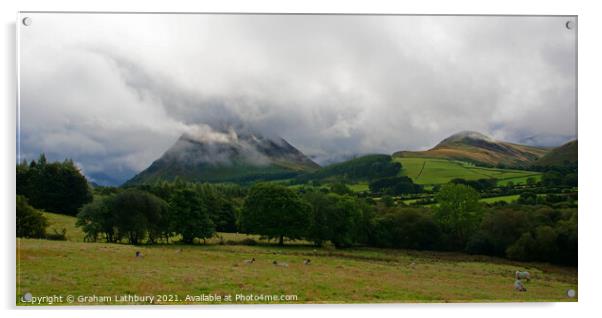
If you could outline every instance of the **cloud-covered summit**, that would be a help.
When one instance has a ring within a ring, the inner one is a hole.
[[[444,138],[460,130],[480,131],[497,139],[515,142],[562,141],[576,137],[575,32],[564,27],[569,17],[388,16],[260,15],[29,14],[34,21],[30,27],[20,26],[20,135],[21,157],[30,159],[45,151],[51,159],[73,158],[91,178],[102,183],[118,183],[147,167],[183,134],[195,132],[218,138],[229,127],[257,131],[266,136],[280,136],[321,164],[356,154],[428,149]]]

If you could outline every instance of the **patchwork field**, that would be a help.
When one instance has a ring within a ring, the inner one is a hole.
[[[536,263],[520,263],[496,258],[452,253],[359,248],[340,250],[329,248],[316,249],[311,245],[298,242],[281,247],[260,241],[256,246],[220,245],[218,238],[205,245],[186,246],[177,244],[149,246],[134,246],[121,244],[87,243],[77,241],[79,234],[70,236],[71,226],[67,230],[70,241],[54,241],[27,239],[17,239],[17,305],[29,305],[19,301],[26,292],[36,295],[112,296],[92,303],[105,304],[148,303],[148,301],[119,301],[117,295],[155,296],[152,302],[166,304],[207,303],[196,298],[186,299],[187,295],[195,296],[210,295],[233,296],[233,301],[206,301],[212,303],[331,303],[400,302],[477,302],[498,301],[511,302],[534,301],[576,301],[566,296],[568,288],[577,290],[577,269]],[[524,293],[513,291],[513,273],[517,270],[529,270],[534,278],[526,284],[528,291]],[[224,234],[224,239],[235,240],[246,238],[244,234]],[[282,295],[283,299],[256,299],[257,295]],[[49,215],[57,223],[64,216]],[[156,295],[172,295],[159,302]],[[287,263],[286,267],[273,265],[273,261]],[[256,263],[247,264],[243,261],[256,257]],[[236,295],[253,296],[248,298],[236,300]],[[302,264],[305,258],[311,259],[311,265]],[[135,257],[135,251],[140,251],[145,257]],[[54,305],[70,305],[63,301]]]
[[[504,185],[511,181],[517,184],[526,183],[527,178],[532,177],[537,181],[541,178],[541,173],[535,172],[518,170],[478,167],[468,163],[457,161],[441,159],[419,158],[407,158],[395,158],[393,159],[401,163],[403,167],[402,174],[412,178],[417,184],[427,185],[444,184],[455,178],[462,178],[468,180],[475,180],[485,178],[493,178],[498,179],[498,185]]]
[[[482,198],[480,201],[482,202],[489,203],[501,202],[502,201],[507,203],[511,203],[516,201],[519,199],[520,195],[509,195],[505,196],[502,196],[486,198]]]
[[[488,203],[490,204],[503,201],[503,202],[510,203],[517,201],[520,195],[507,195],[505,196],[501,196],[485,198],[481,198],[480,201],[484,203]],[[401,201],[405,203],[406,204],[412,204],[419,200],[420,199],[407,199]],[[437,204],[426,204],[425,207],[430,207],[437,206]]]

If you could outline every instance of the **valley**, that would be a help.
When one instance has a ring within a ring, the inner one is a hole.
[[[219,233],[229,244],[221,245],[217,237],[204,244],[189,246],[177,244],[132,246],[124,244],[86,243],[82,241],[83,233],[74,226],[75,218],[48,214],[52,226],[66,227],[69,239],[65,241],[54,241],[30,239],[17,239],[17,254],[20,260],[17,269],[17,296],[29,291],[35,295],[84,295],[109,296],[131,294],[142,296],[178,295],[179,302],[155,300],[154,304],[174,305],[178,304],[227,303],[222,301],[185,302],[186,295],[258,295],[262,294],[295,295],[296,299],[284,301],[231,301],[236,304],[253,303],[270,304],[315,303],[473,302],[578,301],[565,295],[567,289],[577,289],[577,269],[540,263],[516,262],[493,257],[465,255],[460,253],[364,248],[337,250],[330,246],[317,248],[307,242],[289,242],[281,248],[252,235]],[[512,287],[515,270],[529,270],[533,276],[526,293],[515,293]],[[242,244],[244,238],[256,239],[259,245],[251,246]],[[289,264],[284,268],[273,266],[273,260]],[[110,300],[114,304],[149,304],[144,302],[117,302]],[[255,264],[245,264],[244,259],[257,258]],[[54,303],[53,305],[83,305],[79,303]],[[303,259],[311,258],[311,265],[303,265]],[[144,258],[135,257],[135,251],[140,251]],[[94,301],[85,305],[108,304]]]
[[[577,290],[577,214],[576,143],[553,149],[531,148],[496,142],[479,134],[462,132],[446,139],[431,151],[365,155],[322,167],[282,139],[230,132],[229,140],[209,141],[183,135],[164,155],[119,188],[81,185],[81,201],[88,201],[74,213],[62,211],[55,202],[72,202],[74,189],[63,187],[65,194],[52,192],[49,202],[44,192],[27,192],[44,186],[45,169],[64,169],[79,174],[71,162],[47,163],[45,157],[17,167],[19,209],[40,214],[46,221],[44,233],[17,238],[17,305],[30,305],[19,300],[24,293],[64,295],[100,296],[84,304],[144,304],[153,296],[168,295],[172,298],[152,300],[152,304],[223,304],[227,296],[237,296],[230,303],[340,303],[577,301],[567,295],[567,289]],[[514,271],[529,271],[534,278],[526,284],[528,292],[522,293],[513,290]],[[449,215],[477,215],[468,219],[449,224]],[[248,295],[285,295],[282,301]],[[469,226],[470,236],[461,236],[454,229]],[[452,156],[442,155],[442,149],[463,149]],[[110,295],[134,295],[141,297],[126,301]],[[474,160],[487,157],[500,161],[488,162]],[[83,305],[76,303],[53,303],[52,305]],[[43,202],[52,203],[49,213]]]

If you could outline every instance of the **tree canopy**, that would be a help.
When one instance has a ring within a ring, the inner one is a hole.
[[[198,238],[203,239],[211,237],[215,232],[215,225],[209,216],[206,199],[191,189],[184,188],[182,189],[177,189],[173,195],[169,203],[171,210],[171,224],[173,232],[181,235],[184,243],[192,243],[194,238]]]
[[[327,194],[320,192],[310,192],[303,197],[309,203],[311,208],[310,219],[310,226],[308,230],[307,239],[313,241],[316,245],[320,246],[326,241],[330,241],[337,247],[348,247],[359,241],[361,237],[360,233],[362,229],[363,213],[361,204],[354,198],[347,195]]]
[[[48,225],[48,220],[41,212],[32,207],[24,196],[17,195],[16,200],[16,237],[39,238],[44,238],[46,235],[46,228]]]
[[[470,186],[459,184],[445,184],[439,191],[435,197],[439,205],[435,209],[435,218],[439,224],[444,233],[448,235],[450,246],[464,246],[469,238],[476,230],[481,220],[483,209],[479,201],[480,196],[476,190]]]
[[[87,180],[71,160],[66,160],[62,162],[56,162],[48,163],[44,154],[42,154],[37,161],[33,160],[28,164],[24,162],[18,165],[16,170],[17,186],[17,194],[22,195],[28,198],[29,202],[33,207],[51,212],[69,215],[76,215],[80,207],[92,200],[92,194]]]
[[[269,238],[279,238],[279,244],[283,244],[285,237],[292,239],[299,239],[304,236],[309,225],[310,217],[309,219],[310,206],[303,200],[293,190],[281,185],[262,183],[252,187],[244,203],[240,223],[242,230],[247,233],[257,234],[265,236]]]

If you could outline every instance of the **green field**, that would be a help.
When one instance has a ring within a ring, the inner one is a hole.
[[[455,178],[462,178],[468,180],[474,180],[486,178],[493,178],[498,179],[498,185],[504,185],[511,181],[515,184],[526,183],[527,178],[532,177],[537,181],[541,178],[541,173],[535,172],[518,170],[478,167],[468,163],[457,161],[441,159],[417,158],[407,158],[394,158],[394,160],[400,162],[403,166],[402,174],[407,176],[413,179],[415,183],[425,185],[444,184]]]
[[[517,200],[519,200],[518,199],[520,195],[508,195],[506,196],[501,196],[485,198],[481,198],[480,201],[486,203],[492,203],[499,202],[503,201],[507,203],[511,203]],[[412,204],[419,200],[417,199],[409,199],[405,200],[401,200],[406,204]],[[437,206],[437,204],[427,204],[422,206],[428,207]]]
[[[369,186],[367,182],[359,182],[361,183],[349,184],[348,186],[352,191],[357,192],[362,192],[369,191]]]
[[[73,241],[83,242],[84,238],[84,233],[80,229],[75,226],[75,218],[70,216],[46,212],[42,212],[48,220],[49,224],[47,231],[47,233],[54,233],[56,229],[56,231],[60,233],[63,229],[67,230],[66,235],[68,240]]]
[[[502,196],[486,198],[483,198],[479,201],[487,203],[492,203],[499,202],[503,201],[507,203],[511,203],[517,200],[521,196],[519,195],[509,195],[505,196]]]
[[[54,223],[66,228],[69,241],[53,241],[29,239],[17,239],[17,298],[28,292],[34,295],[84,295],[111,296],[127,294],[148,295],[169,294],[178,296],[178,304],[186,303],[186,295],[216,294],[221,295],[295,295],[284,301],[249,301],[256,303],[354,303],[377,302],[469,302],[576,301],[566,296],[567,289],[577,289],[577,269],[538,263],[520,263],[496,258],[452,253],[360,248],[338,250],[326,247],[317,249],[308,244],[289,244],[282,247],[261,242],[255,246],[217,244],[218,239],[210,240],[207,245],[152,245],[135,246],[122,244],[86,243],[78,241],[82,236],[67,220],[72,218],[47,214]],[[513,273],[517,270],[529,270],[534,278],[526,286],[529,291],[522,293],[513,290]],[[242,234],[223,234],[225,239],[239,240],[248,236]],[[279,267],[272,264],[274,260],[288,263],[289,267]],[[255,264],[245,264],[244,259],[257,258]],[[136,251],[141,251],[145,257],[139,259],[134,256]],[[301,263],[306,258],[313,260],[311,266]],[[230,303],[247,303],[247,301],[233,301]]]

